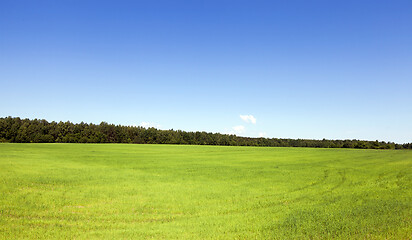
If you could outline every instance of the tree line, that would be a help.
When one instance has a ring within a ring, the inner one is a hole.
[[[412,143],[398,144],[392,142],[376,141],[350,140],[332,140],[292,139],[270,138],[258,138],[242,137],[234,135],[216,133],[200,132],[189,132],[178,130],[161,130],[152,127],[148,128],[132,126],[126,126],[110,124],[103,122],[96,124],[64,122],[49,122],[43,119],[22,119],[18,117],[6,117],[0,119],[0,142],[25,143],[124,143],[147,144],[176,144],[199,145],[249,146],[284,147],[304,147],[327,148],[349,148],[372,149],[412,149]]]

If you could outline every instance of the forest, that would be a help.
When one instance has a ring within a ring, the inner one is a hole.
[[[146,144],[174,144],[197,145],[251,146],[278,147],[302,147],[325,148],[348,148],[371,149],[412,149],[412,143],[399,144],[391,142],[380,141],[348,140],[330,140],[324,139],[320,140],[306,139],[260,138],[243,137],[225,134],[205,132],[189,132],[178,130],[162,130],[154,128],[146,128],[138,126],[128,126],[116,125],[103,122],[99,124],[87,123],[73,123],[69,121],[63,122],[49,122],[43,119],[24,119],[9,116],[0,118],[0,142],[23,143],[123,143]]]

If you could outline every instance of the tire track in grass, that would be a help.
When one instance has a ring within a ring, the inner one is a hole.
[[[301,195],[294,198],[282,198],[275,201],[271,201],[270,198],[280,195],[278,194],[270,194],[268,195],[259,196],[252,198],[255,200],[260,199],[264,202],[258,202],[254,204],[250,207],[245,209],[235,209],[224,211],[224,214],[233,214],[248,211],[254,211],[257,209],[265,209],[269,208],[298,203],[304,200],[309,200],[314,197],[310,194]],[[294,193],[313,187],[320,185],[326,182],[330,175],[330,169],[325,169],[323,176],[320,180],[299,188],[292,190],[287,193]],[[320,195],[323,195],[336,189],[343,185],[346,180],[346,170],[338,171],[338,174],[342,177],[338,184],[332,187],[331,189],[321,192]]]
[[[329,176],[329,169],[325,169],[327,170],[324,170],[324,174],[321,180],[313,182],[314,183],[309,184],[299,188],[295,189],[289,192],[291,193],[301,191],[306,189],[312,187],[319,185],[323,183],[325,183]]]
[[[346,177],[346,171],[344,168],[342,171],[338,171],[339,176],[340,174],[341,179],[338,183],[338,184],[333,187],[332,188],[328,190],[323,192],[322,195],[327,194],[325,193],[329,193],[335,190],[340,187],[345,183],[347,178]]]

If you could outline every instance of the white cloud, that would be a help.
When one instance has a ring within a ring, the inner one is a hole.
[[[256,118],[252,115],[240,115],[240,118],[247,123],[249,123],[249,122],[253,124],[256,124]]]
[[[259,132],[259,137],[266,137],[266,133],[264,132]]]
[[[235,134],[240,134],[244,132],[245,131],[245,127],[241,125],[237,126],[232,127],[233,130]]]
[[[154,128],[160,128],[160,125],[154,123],[148,122],[143,122],[145,121],[141,122],[139,126],[140,126],[144,128],[149,128],[153,127]]]

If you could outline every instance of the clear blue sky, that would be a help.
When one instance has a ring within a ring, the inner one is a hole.
[[[91,122],[95,123],[106,122],[125,125],[152,125],[164,129],[234,133],[243,136],[259,136],[287,138],[330,139],[356,139],[392,141],[400,143],[412,141],[412,0],[298,1],[225,1],[93,1],[81,0],[59,1],[30,1],[2,0],[0,4],[0,83],[1,88],[0,117],[12,116],[26,118],[38,118],[53,121]]]

